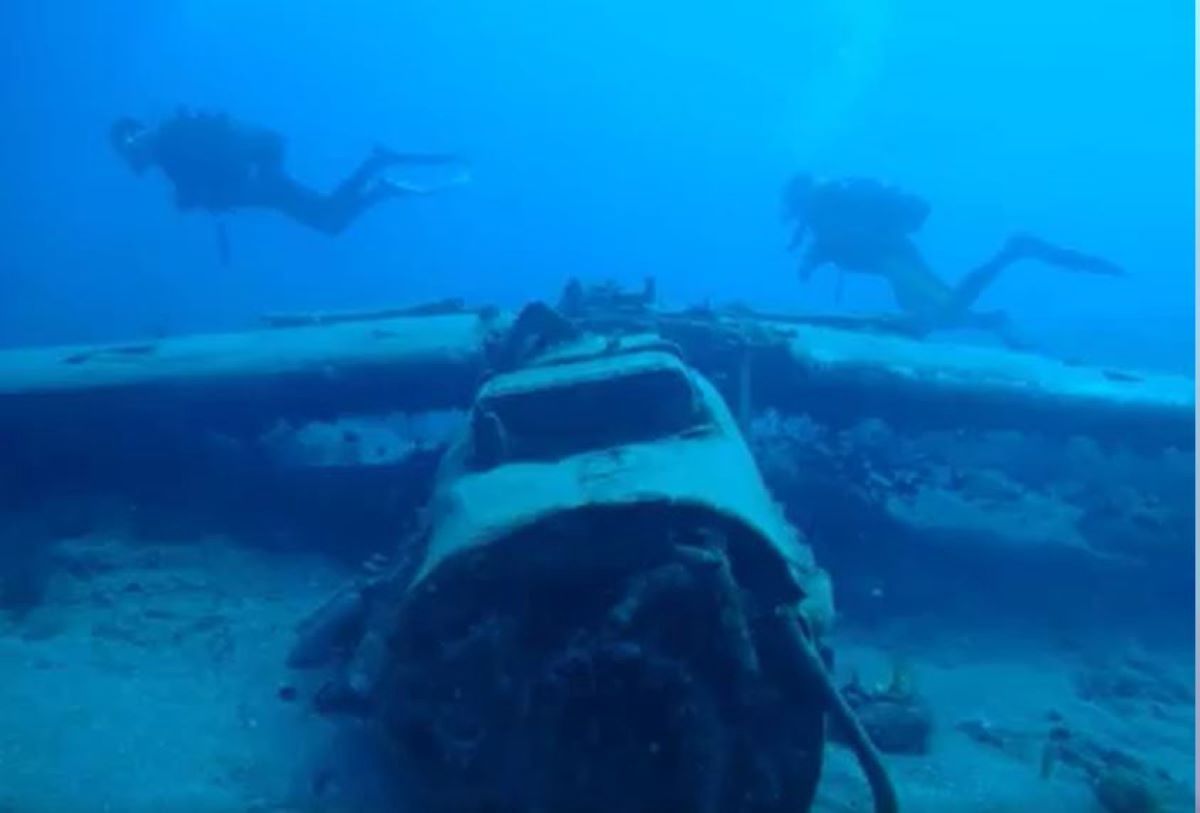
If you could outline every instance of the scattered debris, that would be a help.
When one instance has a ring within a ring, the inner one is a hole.
[[[1102,808],[1109,813],[1160,813],[1162,806],[1158,795],[1143,776],[1124,768],[1114,768],[1104,773],[1094,784],[1095,795]]]
[[[917,693],[910,664],[898,658],[893,661],[891,678],[888,684],[865,688],[856,672],[842,691],[848,704],[857,713],[864,728],[872,741],[880,750],[888,753],[918,755],[929,753],[933,730],[933,716],[930,707]]]
[[[1194,692],[1191,685],[1166,673],[1149,659],[1129,655],[1116,662],[1093,665],[1078,675],[1076,681],[1076,691],[1082,699],[1097,703],[1114,705],[1124,708],[1130,705],[1190,705],[1194,703]]]

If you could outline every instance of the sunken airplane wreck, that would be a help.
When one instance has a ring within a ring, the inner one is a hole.
[[[896,798],[876,751],[832,683],[819,653],[821,635],[833,616],[828,579],[772,501],[727,406],[709,382],[682,361],[678,348],[651,336],[595,341],[585,336],[552,343],[516,369],[492,377],[480,390],[467,425],[442,458],[426,524],[410,547],[418,555],[391,571],[338,596],[310,622],[293,660],[321,660],[314,649],[356,638],[339,677],[318,696],[326,707],[350,709],[376,717],[394,742],[420,809],[434,811],[796,811],[810,808],[821,766],[827,714],[847,735],[871,784],[878,811],[896,811]],[[541,347],[548,332],[530,336]]]
[[[205,510],[243,515],[248,496],[315,523],[314,496],[338,491],[338,516],[395,472],[386,465],[276,468],[262,459],[260,441],[281,421],[323,421],[346,415],[464,408],[468,415],[431,457],[421,509],[388,564],[341,591],[302,625],[292,665],[330,671],[315,703],[324,713],[366,716],[384,731],[416,804],[431,811],[805,811],[813,804],[827,733],[851,744],[881,812],[898,808],[880,756],[829,679],[825,635],[833,617],[832,586],[805,539],[775,505],[741,433],[752,413],[763,408],[802,411],[834,426],[876,415],[913,434],[947,427],[1076,435],[1157,450],[1192,446],[1193,400],[1190,381],[1079,366],[985,348],[947,352],[872,326],[807,322],[733,309],[662,312],[644,295],[571,285],[556,310],[534,304],[516,316],[449,303],[402,311],[273,319],[270,329],[251,334],[184,338],[141,345],[0,353],[0,427],[11,446],[1,473],[10,502],[105,486],[149,503],[188,499],[199,482],[214,496]]]

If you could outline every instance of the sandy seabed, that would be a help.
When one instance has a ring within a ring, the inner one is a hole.
[[[63,542],[47,599],[32,611],[0,621],[0,806],[2,813],[233,811],[261,813],[382,809],[389,796],[387,773],[364,732],[318,717],[308,707],[313,680],[283,666],[296,623],[334,591],[350,574],[320,557],[265,553],[217,539],[198,544],[151,545],[95,536]],[[835,641],[841,678],[852,670],[866,681],[885,680],[898,651],[933,712],[936,727],[928,755],[887,757],[906,812],[1104,811],[1082,773],[1066,765],[1043,777],[1041,738],[1051,717],[1103,747],[1131,752],[1172,780],[1172,790],[1161,802],[1163,811],[1194,810],[1194,703],[1106,705],[1081,698],[1077,679],[1096,655],[1094,641],[1071,650],[1063,642],[993,630],[947,633],[924,623],[910,622],[866,630],[843,629]],[[816,810],[827,813],[870,810],[869,798],[849,753],[831,746]],[[1191,686],[1192,651],[1159,650],[1140,656]]]

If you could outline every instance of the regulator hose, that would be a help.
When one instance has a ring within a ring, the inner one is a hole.
[[[810,682],[820,692],[822,701],[834,720],[842,729],[868,782],[874,801],[874,813],[899,813],[899,803],[894,786],[883,764],[882,758],[863,728],[856,715],[839,692],[805,628],[793,611],[782,609],[775,614],[784,633],[797,675]]]

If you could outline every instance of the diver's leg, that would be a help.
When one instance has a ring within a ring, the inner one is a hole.
[[[396,196],[393,191],[378,184],[366,193],[354,194],[340,189],[332,194],[323,194],[303,185],[284,175],[279,175],[264,180],[256,191],[254,205],[274,210],[305,226],[329,235],[339,235],[363,212],[384,200]]]
[[[330,197],[356,199],[364,195],[369,184],[377,180],[382,172],[398,163],[398,157],[393,153],[380,149],[376,149],[365,159],[358,166],[347,178],[340,183]]]
[[[310,224],[329,235],[337,235],[343,232],[355,221],[368,210],[387,200],[397,197],[398,193],[387,184],[377,183],[358,196],[336,194],[321,196],[319,210]]]
[[[321,219],[325,232],[332,234],[341,233],[362,215],[371,209],[386,201],[413,194],[424,194],[424,192],[411,189],[407,186],[380,179],[356,196],[346,196],[335,193],[324,198]]]
[[[376,154],[368,158],[332,194],[322,194],[301,185],[283,173],[263,180],[259,196],[263,199],[258,205],[274,209],[307,226],[331,235],[340,234],[365,212],[388,200],[404,196],[429,194],[469,181],[466,175],[452,179],[439,186],[425,187],[393,181],[377,176],[395,161],[391,156]]]
[[[378,145],[337,188],[332,195],[336,197],[358,198],[377,194],[375,190],[368,191],[369,185],[378,180],[384,171],[396,165],[427,166],[453,165],[462,162],[457,156],[445,154],[430,154],[402,153]]]
[[[359,213],[388,198],[404,194],[424,194],[464,183],[470,178],[465,171],[454,178],[437,186],[428,187],[398,182],[390,182],[380,176],[384,171],[399,164],[416,165],[443,165],[459,163],[459,159],[452,155],[399,153],[382,147],[377,147],[335,190],[330,197],[336,201],[335,206],[343,210]]]
[[[952,295],[947,310],[954,316],[956,321],[966,320],[968,312],[985,290],[990,287],[1009,266],[1026,257],[1013,240],[1009,240],[1004,247],[985,263],[969,272],[952,290]]]

